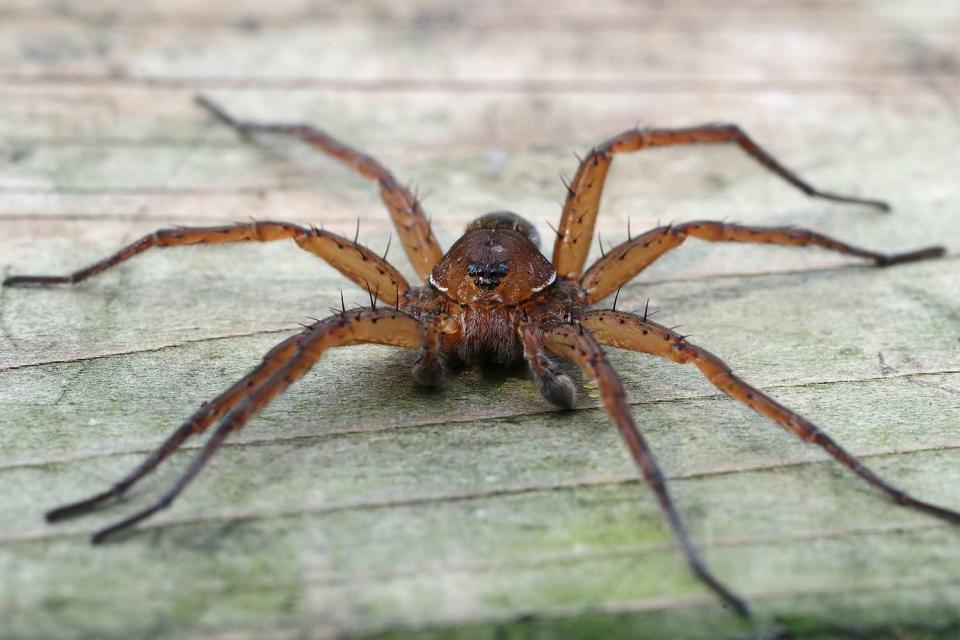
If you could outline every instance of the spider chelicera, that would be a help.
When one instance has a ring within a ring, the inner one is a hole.
[[[11,276],[3,285],[75,284],[153,247],[292,239],[301,249],[317,255],[370,294],[370,307],[341,311],[278,343],[251,372],[200,408],[134,470],[105,492],[47,513],[50,522],[78,515],[105,501],[123,495],[189,438],[216,424],[212,435],[177,481],[154,504],[94,534],[95,544],[171,505],[231,433],[241,428],[274,398],[307,372],[328,348],[361,343],[378,343],[418,350],[412,374],[420,385],[440,385],[448,372],[475,363],[515,364],[525,360],[542,396],[565,410],[574,406],[575,386],[568,376],[558,371],[549,354],[570,360],[597,383],[600,397],[649,487],[653,490],[694,574],[740,615],[749,615],[745,602],[717,580],[702,561],[675,509],[662,472],[632,418],[622,384],[600,345],[629,349],[696,366],[713,385],[808,442],[817,445],[900,504],[960,525],[960,513],[924,502],[887,483],[819,428],[736,376],[722,360],[672,330],[639,315],[613,309],[591,309],[663,255],[691,237],[712,242],[743,242],[816,247],[868,259],[885,266],[944,255],[942,246],[893,255],[865,250],[808,230],[699,221],[658,227],[615,246],[584,271],[606,176],[615,155],[655,147],[712,143],[734,143],[769,170],[810,196],[888,210],[887,203],[819,191],[780,164],[735,125],[715,124],[673,129],[631,129],[604,142],[584,156],[567,193],[550,261],[540,251],[538,234],[530,223],[510,211],[488,213],[471,222],[463,236],[444,254],[416,197],[377,161],[311,126],[239,121],[207,98],[197,97],[198,105],[243,136],[259,133],[292,136],[332,156],[366,178],[375,181],[414,269],[428,284],[414,287],[387,261],[356,241],[321,229],[282,222],[263,221],[212,227],[161,229],[130,244],[112,256],[67,276]]]

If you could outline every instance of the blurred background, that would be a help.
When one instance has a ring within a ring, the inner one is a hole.
[[[511,209],[532,220],[547,239],[580,154],[627,127],[733,121],[818,188],[892,201],[893,214],[809,200],[735,149],[715,146],[649,151],[615,160],[597,229],[607,244],[662,222],[702,218],[809,227],[865,247],[892,251],[946,243],[947,259],[880,271],[825,252],[691,242],[655,265],[620,295],[623,309],[651,305],[754,382],[806,414],[900,485],[954,508],[960,505],[957,251],[960,247],[960,6],[955,0],[794,2],[682,0],[671,2],[421,2],[4,0],[0,2],[0,253],[1,274],[72,271],[161,226],[272,218],[319,225],[360,239],[382,253],[392,228],[374,187],[331,161],[286,140],[244,142],[196,108],[191,97],[204,92],[244,119],[313,123],[383,161],[399,179],[416,184],[442,244],[449,247],[469,220],[488,210]],[[607,420],[587,389],[575,414],[554,413],[523,378],[467,372],[437,396],[415,391],[402,356],[379,346],[338,351],[234,440],[174,508],[122,543],[92,549],[85,537],[133,503],[53,528],[41,522],[42,511],[112,483],[199,404],[230,384],[306,317],[366,297],[313,257],[280,244],[156,252],[74,289],[0,291],[0,638],[263,637],[745,637],[751,630],[725,611],[689,573]],[[681,512],[716,574],[755,605],[765,628],[786,637],[957,637],[960,606],[957,533],[928,518],[896,509],[824,457],[723,398],[692,371],[628,354],[615,354],[637,415],[672,481]],[[188,449],[129,499],[138,506],[176,476]],[[389,256],[409,277],[414,274],[396,245]]]

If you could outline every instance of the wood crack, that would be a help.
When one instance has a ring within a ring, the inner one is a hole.
[[[385,433],[403,429],[422,429],[451,424],[465,424],[481,421],[513,420],[518,417],[542,416],[557,413],[555,408],[547,410],[512,411],[481,413],[465,416],[448,416],[385,426],[362,426],[339,429],[333,432],[255,438],[239,441],[228,441],[221,446],[225,448],[247,448],[301,442],[310,442],[359,434]],[[106,451],[99,449],[95,452],[84,452],[38,459],[17,459],[0,463],[0,472],[23,468],[37,468],[127,455],[146,454],[153,450],[153,444]],[[909,380],[930,376],[960,373],[959,370],[888,375],[862,379],[822,381],[758,387],[765,392],[781,389],[800,389],[822,385],[850,383],[866,383],[901,378]],[[640,400],[627,403],[632,408],[655,405],[710,400],[730,400],[724,393],[706,393],[702,395],[681,396],[672,398]],[[202,441],[191,441],[179,447],[183,452],[202,448]],[[926,448],[889,450],[885,453],[907,452],[930,450]],[[600,406],[582,406],[575,411],[601,411]],[[956,394],[956,390],[937,385],[932,387]],[[951,443],[939,448],[954,448]]]
[[[319,505],[293,509],[259,510],[213,513],[201,515],[163,517],[140,526],[137,530],[144,531],[211,522],[238,522],[259,521],[283,518],[295,518],[345,512],[358,512],[435,505],[576,490],[643,484],[642,478],[635,475],[621,475],[554,483],[521,485],[484,491],[452,493],[396,499],[374,500],[328,505]],[[668,480],[673,483],[724,475],[754,473],[760,474],[783,469],[817,465],[836,464],[829,457],[810,460],[799,460],[758,465],[754,467],[704,469],[686,473],[665,474]],[[47,531],[0,537],[0,544],[28,542],[37,540],[66,538],[88,535],[89,531],[56,532]],[[908,456],[912,454],[960,449],[960,443],[943,446],[858,454],[861,459]]]

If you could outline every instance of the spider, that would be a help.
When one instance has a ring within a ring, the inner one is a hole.
[[[736,376],[722,360],[674,331],[640,315],[612,309],[591,309],[659,258],[691,237],[712,242],[739,242],[816,247],[868,259],[881,267],[944,255],[942,246],[891,255],[863,249],[809,230],[789,227],[749,226],[706,220],[661,226],[627,239],[584,270],[607,173],[615,155],[663,146],[734,143],[770,171],[812,197],[888,210],[885,202],[819,191],[782,165],[735,124],[710,124],[685,128],[632,129],[606,140],[583,157],[567,192],[550,260],[539,249],[539,235],[530,223],[515,213],[500,210],[476,218],[444,254],[416,197],[378,161],[310,125],[239,121],[207,97],[197,96],[196,102],[215,118],[246,138],[254,134],[277,134],[295,138],[326,153],[377,184],[412,266],[426,284],[416,287],[382,257],[356,241],[321,229],[283,222],[259,221],[222,226],[165,228],[145,236],[111,256],[67,276],[24,275],[7,277],[4,286],[76,284],[152,248],[214,243],[267,242],[288,239],[322,259],[369,293],[369,307],[341,310],[277,344],[250,373],[198,409],[135,469],[104,492],[46,513],[49,523],[79,515],[102,503],[121,496],[192,436],[216,425],[205,444],[173,485],[152,505],[92,535],[96,544],[170,506],[232,432],[241,428],[279,394],[312,368],[328,348],[364,343],[376,343],[418,350],[412,373],[417,384],[439,386],[449,372],[474,364],[511,365],[526,362],[535,385],[546,400],[562,409],[573,409],[576,389],[570,377],[559,371],[551,356],[569,359],[597,384],[601,401],[659,505],[694,575],[737,613],[749,618],[748,604],[714,576],[698,553],[676,511],[665,479],[627,404],[624,388],[601,345],[642,352],[697,367],[710,383],[807,442],[815,444],[898,503],[960,525],[960,513],[916,499],[882,479],[817,426]]]

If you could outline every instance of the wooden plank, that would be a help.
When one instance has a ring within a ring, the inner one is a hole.
[[[78,75],[85,76],[240,82],[245,87],[255,80],[303,83],[318,78],[381,82],[387,79],[525,83],[538,81],[576,83],[635,81],[638,64],[645,69],[641,81],[674,83],[713,78],[757,84],[786,79],[799,84],[833,84],[845,80],[914,76],[919,69],[927,76],[950,76],[956,64],[957,7],[941,5],[940,22],[923,22],[923,45],[904,40],[898,10],[872,11],[863,6],[839,8],[807,13],[813,20],[791,21],[791,15],[772,15],[776,28],[749,19],[725,29],[715,21],[726,16],[725,4],[699,5],[696,11],[712,18],[676,29],[615,9],[614,20],[598,24],[569,18],[559,27],[532,18],[537,14],[507,8],[493,24],[464,5],[446,5],[434,13],[408,10],[405,18],[390,20],[390,15],[338,22],[324,17],[263,25],[229,19],[229,8],[219,12],[226,19],[192,28],[174,22],[118,24],[113,20],[85,21],[68,16],[41,21],[28,19],[29,33],[13,20],[0,24],[0,77],[23,79]],[[822,29],[825,24],[845,27],[841,38]],[[431,48],[425,53],[422,42],[429,34]],[[775,47],[782,55],[766,55]],[[445,28],[436,28],[441,17]]]
[[[888,216],[806,200],[731,149],[668,150],[617,160],[598,227],[607,243],[661,221],[711,217],[760,224],[801,224],[885,251],[946,243],[947,259],[882,270],[816,251],[689,243],[622,291],[620,308],[652,307],[781,401],[809,416],[892,480],[928,499],[960,507],[958,461],[960,192],[950,173],[959,143],[955,40],[960,21],[954,2],[712,3],[560,3],[548,14],[531,2],[452,6],[441,0],[419,3],[238,2],[30,3],[12,0],[1,7],[0,80],[0,266],[4,273],[74,269],[161,225],[273,218],[319,223],[348,234],[361,217],[361,239],[382,250],[390,227],[371,186],[293,144],[246,145],[198,111],[189,98],[202,89],[247,117],[314,121],[371,152],[431,193],[426,202],[445,245],[480,211],[509,207],[542,224],[557,217],[562,190],[555,173],[576,168],[571,154],[633,124],[737,120],[793,168],[823,187],[892,199],[897,211]],[[195,408],[241,375],[304,317],[362,296],[310,255],[279,245],[155,252],[72,290],[0,289],[0,475],[7,497],[0,506],[0,638],[263,637],[741,637],[749,631],[689,575],[649,495],[588,388],[573,414],[552,411],[521,375],[465,372],[438,394],[419,393],[409,380],[407,355],[376,346],[337,350],[229,444],[174,508],[119,544],[92,549],[85,535],[157,495],[202,443],[192,441],[124,504],[54,528],[39,520],[44,509],[107,486]],[[669,475],[682,515],[717,573],[754,603],[762,625],[796,635],[850,628],[865,636],[956,632],[960,591],[953,529],[888,503],[836,464],[716,392],[694,370],[626,353],[614,353],[636,415]]]

